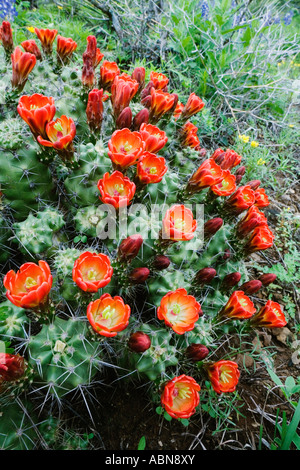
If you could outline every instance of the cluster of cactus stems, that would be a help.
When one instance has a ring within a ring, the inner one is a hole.
[[[78,45],[72,39],[57,36],[58,30],[34,29],[42,51],[33,39],[14,47],[10,24],[3,22],[1,34],[6,61],[5,74],[13,73],[8,87],[6,125],[0,128],[1,192],[0,235],[4,301],[0,305],[0,340],[11,343],[12,353],[0,352],[0,397],[18,397],[20,393],[36,394],[45,404],[50,397],[62,402],[70,394],[91,387],[105,366],[111,366],[136,380],[152,381],[155,399],[159,399],[167,414],[176,419],[188,418],[196,412],[201,396],[200,384],[207,379],[217,394],[234,392],[238,384],[240,374],[229,347],[224,358],[218,355],[218,345],[232,326],[250,332],[256,328],[283,327],[287,322],[279,304],[268,299],[261,308],[255,308],[253,294],[275,281],[276,276],[267,274],[251,280],[245,261],[251,254],[272,247],[274,237],[262,210],[270,203],[258,180],[243,182],[246,167],[241,165],[242,157],[232,149],[217,149],[208,153],[200,144],[196,126],[189,120],[204,108],[204,102],[192,92],[185,103],[179,103],[177,94],[169,91],[169,79],[163,74],[152,71],[148,80],[143,66],[124,73],[99,50],[95,36],[89,36],[81,65],[72,65],[72,54]],[[8,146],[5,131],[12,119],[24,134],[12,136]],[[146,211],[156,204],[162,209],[162,220],[148,218]],[[106,238],[100,236],[109,220],[116,221],[114,236]],[[124,233],[119,220],[125,212],[130,232]],[[197,219],[194,210],[196,204],[204,208],[202,220]],[[144,229],[151,229],[156,236],[143,236]],[[103,205],[111,209],[110,220],[102,209]],[[52,58],[56,38],[57,62]]]

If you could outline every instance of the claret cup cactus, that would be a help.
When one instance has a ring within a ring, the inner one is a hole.
[[[36,48],[24,53],[18,45],[11,52],[11,63],[6,65],[7,74],[13,77],[6,91],[8,105],[5,123],[15,122],[16,132],[8,143],[4,137],[4,126],[0,128],[1,170],[0,254],[2,278],[0,313],[0,339],[5,345],[8,340],[17,353],[17,362],[3,354],[0,364],[0,392],[2,398],[15,380],[21,382],[24,374],[15,373],[14,363],[23,363],[31,369],[31,378],[24,389],[42,409],[47,408],[49,398],[64,405],[66,397],[104,379],[104,367],[114,367],[120,376],[151,383],[152,397],[174,419],[186,419],[197,413],[202,393],[209,382],[217,394],[232,393],[239,387],[240,372],[228,343],[226,347],[218,348],[226,334],[242,328],[250,335],[254,328],[282,327],[287,323],[281,306],[267,298],[260,306],[252,295],[274,281],[274,277],[253,279],[248,270],[251,255],[272,246],[274,237],[264,213],[268,198],[259,181],[243,181],[246,162],[234,149],[202,149],[196,127],[191,120],[206,105],[194,92],[181,104],[166,75],[138,67],[124,70],[97,47],[97,38],[89,35],[82,61],[76,64],[72,54],[78,45],[70,38],[62,38],[57,30],[35,29],[37,44],[42,47],[36,62]],[[7,55],[8,45],[1,53],[1,62]],[[57,49],[57,65],[52,59]]]

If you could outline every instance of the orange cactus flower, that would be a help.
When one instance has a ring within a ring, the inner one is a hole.
[[[110,89],[111,86],[116,76],[120,75],[120,70],[116,62],[103,61],[103,62],[100,68],[100,86],[104,89]]]
[[[71,38],[66,38],[59,35],[57,37],[57,56],[58,60],[62,62],[63,64],[67,64],[70,60],[74,51],[75,51],[77,47],[77,43]]]
[[[151,89],[151,94],[147,96],[142,100],[142,104],[149,108],[149,123],[155,124],[167,113],[172,113],[177,105],[178,100],[178,96],[175,94],[170,94],[166,92],[160,90],[156,90],[153,86]]]
[[[254,205],[248,209],[248,210],[246,214],[242,220],[238,223],[237,228],[237,232],[240,237],[244,237],[248,235],[255,228],[259,226],[267,226],[267,219],[263,213]]]
[[[172,418],[179,419],[189,419],[195,412],[196,407],[199,405],[200,399],[199,392],[201,388],[197,382],[191,377],[184,374],[174,378],[165,385],[161,398],[161,404]]]
[[[24,375],[26,367],[25,361],[24,357],[23,357],[18,354],[0,353],[0,386],[2,382],[13,382],[18,380]]]
[[[58,151],[66,149],[71,145],[76,134],[76,127],[73,119],[63,115],[59,118],[46,124],[46,133],[49,140],[45,140],[39,135],[37,139],[40,144],[46,147],[52,147]]]
[[[236,363],[232,361],[226,360],[220,360],[220,361],[210,364],[205,367],[209,379],[215,392],[219,394],[223,393],[227,393],[235,391],[237,385],[240,377],[240,372]]]
[[[213,193],[218,196],[228,196],[232,194],[236,189],[236,177],[229,171],[231,170],[224,170],[223,173],[223,178],[221,182],[215,185],[212,185],[210,188]]]
[[[186,104],[182,110],[182,112],[180,118],[183,119],[188,119],[192,116],[201,111],[205,105],[204,104],[202,100],[194,93],[191,93]]]
[[[27,52],[35,55],[37,60],[42,60],[42,55],[40,50],[35,41],[36,40],[26,40],[21,43],[22,46],[26,53]]]
[[[94,89],[89,92],[88,101],[86,110],[87,120],[89,126],[92,131],[100,131],[102,125],[103,117],[103,101],[106,99],[103,95],[103,89]]]
[[[31,262],[23,264],[16,273],[11,269],[5,276],[3,282],[5,288],[7,289],[6,296],[12,303],[18,307],[21,307],[25,309],[31,309],[43,304],[47,301],[49,293],[51,289],[53,280],[49,266],[45,261],[40,260],[37,264]]]
[[[11,25],[9,21],[3,21],[1,26],[0,29],[0,37],[1,41],[6,53],[8,55],[12,53],[14,45],[13,42],[13,38]]]
[[[145,151],[153,153],[156,153],[164,147],[168,140],[165,132],[160,130],[159,128],[153,125],[149,124],[143,123],[140,128],[141,137],[145,144]]]
[[[273,241],[275,237],[269,227],[265,225],[255,228],[251,234],[249,239],[246,244],[244,248],[245,252],[250,253],[267,249],[273,245]]]
[[[91,253],[87,251],[81,254],[74,264],[72,272],[73,281],[85,292],[97,292],[101,288],[105,287],[111,280],[113,272],[109,258],[104,254]]]
[[[179,102],[178,102],[175,109],[174,114],[174,118],[176,122],[180,117],[182,113],[182,111],[184,108],[184,107],[183,103]]]
[[[163,224],[162,231],[162,237],[170,240],[177,241],[185,241],[190,240],[194,237],[194,233],[197,227],[197,221],[193,218],[193,214],[191,210],[183,205],[176,204],[172,206],[166,213],[162,223]]]
[[[125,304],[122,298],[118,296],[113,297],[109,294],[103,294],[100,298],[90,303],[87,309],[87,318],[93,329],[97,333],[102,336],[111,337],[116,336],[118,332],[123,331],[128,326],[131,310],[129,305]]]
[[[167,168],[165,159],[154,154],[149,152],[144,152],[140,158],[137,167],[137,176],[139,180],[142,184],[159,183],[162,179],[168,168]]]
[[[223,170],[211,159],[206,159],[200,166],[197,171],[193,174],[188,183],[187,187],[188,191],[195,192],[200,191],[205,188],[216,185],[223,180]]]
[[[253,303],[248,296],[247,297],[243,291],[234,291],[230,297],[227,303],[221,310],[219,313],[219,318],[241,319],[245,319],[249,318],[255,314],[256,310]]]
[[[26,53],[22,52],[21,47],[17,46],[14,51],[11,55],[12,67],[12,79],[11,83],[13,88],[19,90],[17,91],[22,91],[26,83],[28,76],[35,66],[36,64],[36,56],[33,54],[25,52]]]
[[[268,206],[269,204],[269,200],[267,195],[265,192],[264,188],[258,188],[255,192],[255,206],[259,208],[263,208]]]
[[[58,32],[56,29],[51,30],[49,29],[41,29],[35,28],[35,33],[40,41],[42,46],[42,48],[45,54],[49,55],[52,53],[53,47],[53,43]]]
[[[127,128],[117,130],[112,134],[111,138],[108,143],[108,149],[109,147],[108,155],[112,161],[115,169],[125,169],[132,165],[136,164],[139,158],[142,154],[144,150],[145,146],[140,134],[136,131],[132,132]]]
[[[280,305],[272,300],[268,300],[265,306],[262,307],[250,320],[250,325],[253,327],[279,328],[284,327],[287,323],[286,319]]]
[[[200,305],[193,296],[187,294],[187,291],[183,288],[176,289],[178,290],[168,292],[161,300],[160,305],[157,310],[157,316],[159,320],[164,320],[167,326],[169,326],[178,334],[182,334],[193,329],[196,321],[199,319],[199,312],[202,310]]]
[[[134,183],[127,177],[122,173],[118,171],[114,171],[111,175],[108,172],[104,174],[103,178],[99,180],[97,186],[101,194],[99,197],[102,202],[113,205],[113,207],[117,209],[120,207],[128,206],[133,198],[135,193],[136,187]]]
[[[53,97],[48,97],[41,94],[34,94],[30,96],[25,95],[20,97],[18,105],[17,110],[22,119],[28,124],[32,133],[36,139],[40,134],[43,138],[47,138],[46,130],[46,126],[54,117],[56,110]]]
[[[180,140],[181,144],[185,147],[189,147],[197,149],[199,146],[200,148],[200,142],[198,136],[197,137],[198,128],[189,121],[187,121],[183,127],[179,130]]]
[[[255,197],[254,192],[249,185],[245,185],[238,188],[229,198],[225,203],[224,208],[235,214],[239,214],[248,209],[253,205],[255,201]]]
[[[236,166],[240,164],[242,157],[233,150],[229,149],[225,151],[219,148],[213,153],[213,154],[210,158],[214,160],[223,170],[229,170]]]
[[[113,108],[113,112],[116,120],[120,114],[123,110],[125,108],[129,106],[130,102],[137,92],[139,87],[139,83],[135,80],[131,78],[128,74],[122,73],[121,75],[117,75],[114,80],[111,86],[111,100]]]
[[[150,80],[152,81],[155,88],[155,89],[159,90],[163,90],[168,85],[169,81],[168,76],[167,78],[164,74],[152,71],[150,74]]]

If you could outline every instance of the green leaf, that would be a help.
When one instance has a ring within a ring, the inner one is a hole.
[[[189,420],[187,419],[180,419],[180,421],[186,428],[189,424]]]
[[[171,421],[172,419],[172,417],[166,412],[164,412],[164,417],[167,421]]]
[[[142,436],[142,437],[139,442],[138,445],[138,450],[144,450],[146,445],[146,440],[145,436]]]
[[[163,413],[163,408],[160,406],[156,408],[156,413],[160,415]]]

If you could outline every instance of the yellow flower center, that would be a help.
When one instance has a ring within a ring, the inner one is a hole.
[[[102,317],[106,320],[111,318],[115,313],[115,309],[110,307],[111,306],[107,306],[103,311],[102,313]]]
[[[132,145],[129,144],[127,140],[126,142],[121,148],[121,150],[127,153],[128,152],[132,149]]]
[[[183,230],[186,224],[184,220],[180,219],[176,219],[174,223],[174,227],[178,230]]]
[[[122,184],[118,185],[120,184],[115,184],[115,190],[118,194],[122,194],[124,190],[124,185]]]
[[[25,287],[28,289],[32,287],[37,285],[37,284],[36,280],[31,277],[27,277],[25,283]]]
[[[97,273],[94,269],[90,269],[88,272],[88,280],[91,281],[96,280],[96,277]]]
[[[225,370],[223,369],[220,374],[219,378],[220,382],[225,383],[229,383],[232,378],[231,372],[225,369]]]
[[[176,396],[177,396],[181,399],[187,399],[191,397],[191,393],[192,393],[188,386],[184,386],[182,387],[176,387],[175,386],[173,395]]]
[[[170,312],[170,313],[174,315],[178,315],[179,314],[181,309],[180,310],[180,305],[176,304],[174,304],[171,309]]]
[[[63,132],[63,128],[61,123],[59,121],[54,124],[54,129],[58,131],[59,132]]]

